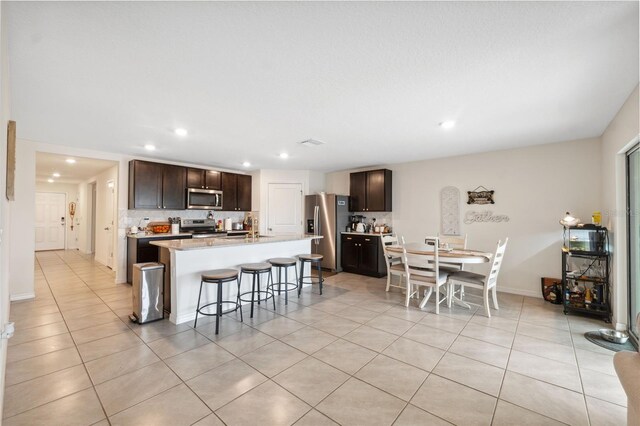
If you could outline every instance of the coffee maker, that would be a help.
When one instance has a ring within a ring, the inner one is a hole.
[[[365,216],[361,215],[351,215],[353,216],[349,216],[349,224],[347,227],[347,232],[356,232],[357,225],[362,222],[363,222]]]

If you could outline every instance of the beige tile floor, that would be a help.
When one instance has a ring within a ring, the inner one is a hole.
[[[323,297],[307,288],[300,299],[292,295],[288,307],[279,299],[276,313],[262,305],[251,320],[246,312],[244,324],[234,315],[223,316],[221,334],[215,336],[212,321],[202,320],[198,328],[161,321],[140,326],[129,322],[131,286],[114,283],[113,272],[74,251],[38,252],[36,268],[36,300],[11,304],[11,318],[16,324],[16,333],[9,345],[3,425],[194,425],[333,425],[526,425],[624,425],[626,399],[612,367],[612,353],[586,342],[582,333],[604,326],[602,322],[562,314],[559,308],[536,299],[500,293],[501,308],[490,320],[476,310],[442,309],[438,317],[430,304],[425,310],[404,307],[402,294],[384,292],[385,280],[340,273],[328,279]]]

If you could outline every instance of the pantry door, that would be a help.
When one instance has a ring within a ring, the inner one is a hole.
[[[302,183],[269,183],[268,187],[267,230],[267,234],[280,236],[285,235],[297,235],[301,234],[303,229],[302,224]]]
[[[65,236],[66,228],[65,224],[66,212],[66,193],[58,193],[36,192],[35,225],[35,251],[52,250],[61,250],[65,249]]]

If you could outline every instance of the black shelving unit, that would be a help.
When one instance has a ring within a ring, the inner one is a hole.
[[[569,240],[562,249],[562,273],[564,314],[568,314],[574,312],[602,318],[606,322],[610,322],[611,315],[610,304],[610,256],[607,250],[608,240],[608,233],[605,227],[592,227],[586,228],[572,227],[568,229],[571,236],[571,230],[590,234],[591,243],[587,241]]]

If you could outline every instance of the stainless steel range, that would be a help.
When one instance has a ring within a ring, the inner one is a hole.
[[[219,236],[227,234],[224,231],[216,232],[216,219],[180,219],[180,232],[191,232],[193,238],[205,238]]]
[[[200,238],[223,237],[243,237],[247,235],[249,231],[244,230],[230,231],[216,231],[216,225],[217,221],[214,219],[180,219],[180,232],[192,232],[192,238]]]

